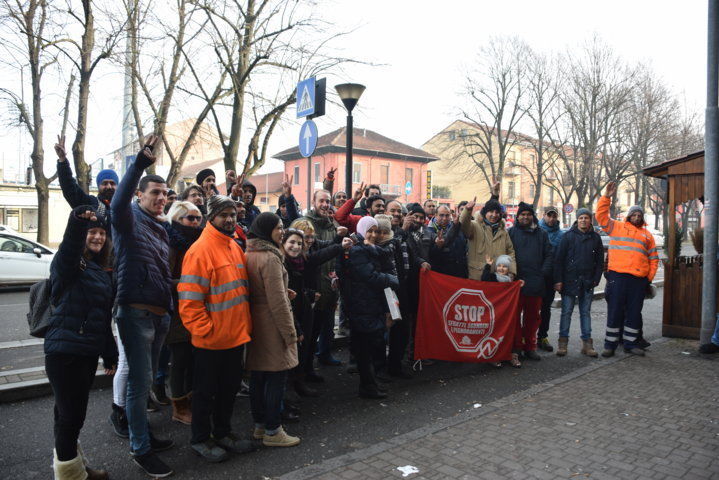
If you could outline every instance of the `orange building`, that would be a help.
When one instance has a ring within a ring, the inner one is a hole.
[[[439,158],[423,150],[409,146],[366,129],[354,128],[353,147],[353,189],[358,187],[362,181],[366,184],[378,184],[385,199],[396,198],[404,202],[421,202],[427,198],[427,178],[428,164]],[[304,209],[306,205],[308,180],[308,163],[310,176],[309,183],[312,191],[322,188],[322,183],[326,173],[333,168],[337,169],[334,192],[345,189],[346,128],[341,128],[318,138],[316,150],[310,160],[301,156],[297,146],[275,154],[273,158],[284,161],[284,173],[293,176],[293,194]],[[410,192],[406,194],[408,183]],[[352,192],[347,192],[350,197]]]

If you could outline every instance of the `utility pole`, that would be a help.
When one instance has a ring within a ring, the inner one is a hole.
[[[705,124],[704,219],[703,285],[702,296],[702,320],[700,336],[700,343],[705,344],[709,343],[717,322],[716,316],[717,308],[716,298],[717,292],[717,206],[719,199],[719,118],[718,104],[719,98],[719,0],[708,0],[707,86],[707,100]]]

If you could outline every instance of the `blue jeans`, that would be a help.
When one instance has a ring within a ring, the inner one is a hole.
[[[170,357],[170,349],[167,345],[163,345],[159,357],[158,365],[154,379],[154,383],[157,385],[165,385],[167,376],[168,376]]]
[[[578,297],[567,295],[562,295],[561,302],[561,315],[559,333],[559,337],[569,337],[569,333],[572,315],[575,306],[578,302],[580,317],[581,339],[586,340],[591,338],[591,317],[590,312],[593,296],[593,290],[581,291]]]
[[[714,333],[712,337],[711,338],[711,342],[714,344],[719,346],[719,314],[717,314],[717,320]]]
[[[126,413],[129,427],[131,449],[135,455],[142,455],[150,451],[149,427],[146,413],[147,401],[154,375],[157,370],[160,352],[169,328],[170,315],[157,315],[147,310],[136,309],[127,305],[120,305],[117,310],[116,321],[125,352],[129,369],[127,387]]]
[[[263,371],[251,371],[250,382],[250,403],[252,415],[254,422],[257,427],[264,428],[269,435],[274,434],[281,425],[282,421],[281,415],[283,410],[283,400],[288,370],[275,372]]]

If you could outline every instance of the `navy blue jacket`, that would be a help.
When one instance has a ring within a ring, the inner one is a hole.
[[[117,365],[118,353],[111,327],[111,323],[114,292],[111,273],[106,271],[93,261],[83,258],[89,221],[76,217],[72,211],[61,245],[53,259],[50,269],[52,308],[49,327],[45,335],[44,350],[45,354],[68,354],[86,356],[102,356],[106,368]]]
[[[545,279],[551,278],[553,273],[552,247],[546,232],[534,223],[531,227],[525,228],[515,225],[508,232],[514,246],[517,269],[517,278],[526,281],[521,290],[521,294],[527,296],[543,296],[545,288]]]
[[[111,215],[109,205],[99,200],[96,196],[87,193],[79,186],[73,174],[68,160],[63,162],[57,161],[57,170],[58,178],[64,198],[73,209],[79,206],[85,206],[90,205],[97,213],[103,217],[105,225],[111,225]],[[108,230],[107,234],[112,233]]]
[[[429,261],[433,271],[444,274],[460,278],[468,278],[467,247],[467,240],[461,230],[461,226],[459,222],[455,223],[451,223],[445,228],[443,233],[445,241],[444,247],[440,249],[436,245],[435,241],[438,233],[436,224],[433,220],[427,228],[428,231],[432,232],[429,257]]]
[[[169,242],[164,223],[145,212],[133,198],[134,194],[144,170],[150,163],[141,151],[129,166],[118,187],[111,202],[113,239],[117,278],[117,304],[124,305],[136,303],[156,306],[172,312],[172,288],[169,264]]]
[[[601,237],[592,227],[585,233],[579,230],[575,222],[569,231],[564,234],[555,253],[554,276],[554,283],[563,283],[561,295],[577,296],[582,292],[587,292],[599,284],[604,264],[604,252]]]
[[[397,289],[399,285],[397,276],[382,272],[383,256],[388,254],[383,249],[370,245],[364,245],[361,237],[357,235],[361,242],[352,247],[347,255],[343,255],[340,260],[341,284],[343,292],[343,299],[352,330],[367,333],[385,329],[386,325],[386,319],[385,314],[389,311],[384,292],[385,287]]]

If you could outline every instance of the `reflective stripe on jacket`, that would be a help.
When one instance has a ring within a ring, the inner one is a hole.
[[[646,277],[651,283],[658,269],[659,258],[653,235],[644,227],[636,227],[630,222],[611,219],[609,213],[611,201],[610,197],[602,196],[597,205],[596,218],[600,226],[610,237],[608,252],[608,270],[621,273],[627,273],[637,277]]]
[[[249,342],[252,325],[249,303],[249,285],[244,254],[233,238],[222,233],[208,223],[199,239],[191,246],[185,256],[182,267],[182,274],[178,283],[179,309],[183,323],[192,336],[191,342],[195,347],[213,350],[229,349]]]

